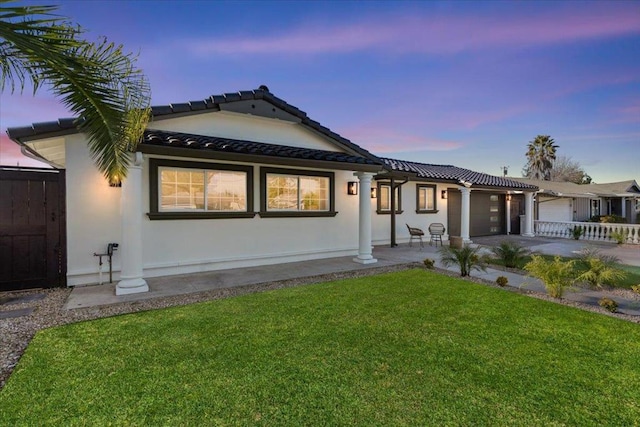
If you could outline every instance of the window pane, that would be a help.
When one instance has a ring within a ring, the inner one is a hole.
[[[380,188],[380,210],[390,210],[391,203],[390,196],[390,186],[386,185],[382,185]]]
[[[160,168],[160,210],[200,210],[204,209],[204,188],[202,184],[204,179],[204,175],[203,171],[178,169],[172,169]]]
[[[267,210],[298,210],[298,181],[297,177],[283,175],[267,174]]]
[[[490,195],[490,201],[499,201],[499,196],[497,195]]]
[[[301,202],[300,209],[305,210],[324,211],[328,210],[328,198],[327,198],[329,183],[329,178],[323,177],[299,177],[300,187],[300,198]]]
[[[246,188],[247,174],[244,172],[220,171],[207,171],[207,211],[246,211]]]

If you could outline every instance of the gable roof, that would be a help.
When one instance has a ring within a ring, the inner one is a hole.
[[[580,197],[585,198],[608,197],[640,197],[640,188],[635,180],[631,180],[611,183],[595,184],[578,184],[570,182],[561,182],[529,179],[516,177],[511,179],[521,182],[538,186],[541,193],[562,197]]]
[[[257,89],[210,96],[204,100],[155,106],[151,107],[153,120],[159,120],[216,111],[228,111],[243,112],[273,118],[293,120],[333,141],[335,145],[351,154],[369,158],[374,161],[378,161],[378,158],[363,148],[308,117],[307,113],[288,103],[272,94],[266,86],[262,85]],[[34,123],[29,126],[8,128],[7,133],[12,140],[22,144],[32,140],[77,133],[77,124],[80,119],[72,118],[65,118],[54,121]],[[264,101],[274,107],[268,109],[256,107],[251,101]]]
[[[416,178],[433,181],[448,182],[459,184],[465,183],[477,188],[496,188],[518,190],[537,190],[538,186],[478,172],[450,165],[438,165],[399,160],[388,158],[380,158],[388,170],[395,172],[407,172],[414,175]]]
[[[140,151],[147,153],[168,155],[175,154],[177,149],[188,150],[183,152],[190,157],[203,157],[220,159],[262,163],[280,163],[290,165],[305,166],[314,165],[339,169],[370,171],[379,171],[383,168],[380,163],[366,157],[347,154],[339,152],[288,146],[250,141],[190,134],[178,132],[154,130],[145,130],[142,143],[139,147]]]

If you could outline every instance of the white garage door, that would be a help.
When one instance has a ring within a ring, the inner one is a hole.
[[[573,215],[571,203],[571,199],[567,198],[551,199],[539,198],[539,220],[546,221],[573,221]]]

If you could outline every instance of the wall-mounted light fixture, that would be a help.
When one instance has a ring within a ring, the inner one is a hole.
[[[441,198],[443,199],[447,199],[447,190],[442,190],[441,193]]]
[[[506,200],[509,201],[511,201],[512,197],[511,194],[507,194],[506,196]]]
[[[377,187],[372,187],[371,190],[371,198],[377,198]]]
[[[347,190],[347,194],[350,195],[357,195],[358,193],[358,182],[354,181],[349,181],[348,183]]]
[[[112,187],[120,187],[122,186],[122,182],[119,176],[118,175],[114,175],[114,176],[109,177],[108,182],[109,186]]]

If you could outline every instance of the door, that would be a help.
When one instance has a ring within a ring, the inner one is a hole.
[[[520,215],[524,215],[524,204],[521,196],[517,195],[512,195],[510,203],[510,234],[517,235],[521,234],[520,219]]]
[[[6,168],[0,171],[0,291],[36,288],[46,288],[66,285],[66,264],[64,194],[65,185],[64,171],[52,170],[22,170]]]

